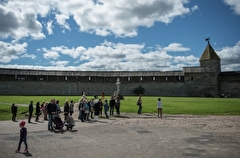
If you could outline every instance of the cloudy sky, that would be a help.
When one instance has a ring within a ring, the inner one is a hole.
[[[210,37],[210,43],[221,59],[222,71],[227,71],[240,70],[240,5],[239,0],[167,0],[69,0],[65,1],[55,0],[0,0],[0,68],[7,68],[35,69],[48,70],[65,70],[98,71],[167,71],[182,70],[182,67],[191,66],[199,66],[199,60],[207,44],[205,38]]]

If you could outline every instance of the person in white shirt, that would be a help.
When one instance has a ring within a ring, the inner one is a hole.
[[[158,112],[158,118],[159,116],[162,120],[162,103],[161,98],[158,98],[157,104]]]

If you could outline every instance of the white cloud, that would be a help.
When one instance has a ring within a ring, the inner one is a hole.
[[[52,35],[53,33],[53,24],[52,26],[53,21],[51,20],[52,21],[48,21],[46,25],[46,28],[49,35]]]
[[[236,14],[239,15],[240,15],[240,5],[239,0],[223,0],[225,3],[231,7],[231,9],[233,9]]]
[[[192,7],[191,10],[193,12],[199,9],[197,5],[196,5]]]
[[[126,0],[117,1],[101,0],[101,2],[97,1],[81,0],[82,1],[70,0],[66,1],[50,0],[25,1],[17,0],[12,0],[4,5],[0,5],[0,15],[1,19],[0,30],[0,37],[6,38],[10,37],[15,39],[19,39],[30,36],[34,39],[42,39],[46,37],[42,32],[42,25],[38,19],[38,17],[48,17],[55,16],[56,23],[65,29],[71,30],[70,25],[67,21],[72,17],[78,26],[80,31],[91,33],[98,35],[105,36],[112,34],[123,37],[129,36],[130,37],[137,36],[137,30],[139,26],[148,27],[152,27],[155,22],[171,23],[174,18],[187,14],[196,9],[196,5],[192,8],[188,8],[184,6],[189,0],[151,0],[147,1],[143,0],[136,0],[132,1]],[[52,22],[41,22],[43,23],[47,23],[47,29],[49,34],[52,34]]]
[[[54,66],[61,67],[61,68],[66,67],[66,65],[70,62],[68,61],[51,61],[50,64]]]
[[[19,58],[18,56],[25,52],[26,52],[27,43],[21,43],[23,44],[16,43],[12,42],[14,43],[9,43],[0,41],[0,51],[1,49],[0,53],[1,59],[0,57],[0,62],[4,63],[8,63],[12,60],[14,59],[18,59]]]
[[[199,60],[200,59],[192,55],[189,56],[178,56],[174,57],[174,62],[178,64],[183,63],[187,64],[189,66],[197,66],[196,63],[198,63]]]
[[[184,47],[183,48],[182,44],[176,43],[172,43],[170,44],[166,47],[162,48],[166,51],[171,52],[176,52],[189,51],[192,49]]]
[[[69,29],[67,30],[71,30],[69,25],[66,21],[68,18],[69,20],[69,15],[63,14],[56,14],[55,17],[57,21],[58,24],[64,28]]]
[[[23,55],[19,57],[23,58],[27,58],[36,59],[38,57],[36,55],[32,54],[23,54]]]
[[[55,47],[51,47],[51,49],[49,50],[45,48],[42,48],[42,51],[45,52],[44,55],[44,57],[48,59],[51,58],[55,60],[59,58],[61,53],[62,54],[67,55],[75,59],[79,57],[80,57],[80,56],[86,49],[84,47],[80,46],[76,48],[71,48],[69,49],[68,47],[64,46],[59,46]]]
[[[189,8],[184,7],[184,3],[185,4],[189,2],[186,0],[178,0],[180,1],[171,0],[167,1],[163,0],[149,0],[151,1],[139,0],[132,1],[126,0],[116,1],[102,0],[101,3],[96,3],[92,1],[84,0],[80,1],[70,0],[71,1],[62,2],[58,3],[57,7],[59,15],[67,16],[71,15],[80,28],[80,31],[92,33],[99,35],[105,36],[110,34],[114,34],[117,36],[128,36],[132,37],[137,35],[137,29],[139,26],[150,27],[154,25],[154,22],[170,23],[175,17],[180,16],[186,14],[190,12]]]
[[[54,51],[48,50],[45,48],[43,48],[43,52],[45,52],[43,55],[44,58],[46,59],[50,59],[57,60],[60,56],[58,52]]]
[[[72,64],[79,64],[79,66],[70,68],[78,70],[97,70],[102,71],[107,70],[111,71],[112,70],[131,71],[144,70],[142,71],[151,70],[163,71],[172,70],[181,70],[183,65],[186,66],[191,65],[198,66],[198,58],[191,55],[189,56],[172,56],[168,54],[166,50],[161,48],[157,46],[157,49],[142,53],[145,49],[145,44],[132,44],[114,43],[106,41],[95,47],[83,48],[85,47],[69,48],[64,46],[52,47],[49,51],[45,48],[41,49],[45,52],[44,57],[48,59],[52,59],[51,64],[56,63],[60,60],[61,56],[60,54],[67,55],[76,61],[71,61]],[[57,65],[66,65],[70,63],[66,63],[65,59],[65,63],[59,62],[61,64],[54,64]],[[181,51],[184,49],[181,47],[177,47]],[[173,44],[169,44],[169,46],[176,44],[174,42]],[[65,67],[65,69],[69,70],[69,67]]]
[[[0,37],[5,38],[21,39],[21,38],[30,36],[34,39],[41,39],[45,37],[45,35],[41,32],[42,30],[42,26],[38,20],[37,22],[37,14],[33,12],[27,12],[27,9],[24,7],[18,10],[16,6],[16,8],[7,7],[7,6],[0,5],[0,15],[1,19],[0,28]]]
[[[223,47],[220,51],[216,51],[221,59],[222,71],[239,70],[240,68],[240,41],[239,41],[235,44],[236,45],[232,47],[226,46],[228,47]]]

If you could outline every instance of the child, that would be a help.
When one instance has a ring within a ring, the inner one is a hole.
[[[24,152],[27,153],[28,153],[27,137],[27,128],[24,127],[26,123],[25,121],[21,121],[21,123],[19,125],[21,129],[20,130],[20,138],[18,146],[18,150],[17,148],[16,153],[19,153],[20,151],[21,145],[24,140],[25,148]]]
[[[109,117],[107,113],[109,109],[109,106],[107,100],[105,100],[104,109],[105,114],[106,118],[110,118]]]

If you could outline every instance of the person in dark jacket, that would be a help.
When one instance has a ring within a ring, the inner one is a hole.
[[[39,121],[39,117],[41,114],[40,102],[37,102],[36,105],[36,117],[35,122],[38,122]]]
[[[31,120],[32,115],[33,111],[33,101],[30,101],[29,107],[28,110],[29,114],[28,123],[32,123]]]
[[[51,101],[48,105],[47,107],[48,115],[49,119],[48,117],[48,129],[49,131],[53,131],[53,125],[52,127],[53,119],[54,115],[56,114],[57,108],[55,101],[55,99],[51,99]]]
[[[112,95],[110,102],[109,100],[110,112],[110,116],[113,115],[114,111],[114,109],[116,102],[113,96]]]
[[[17,104],[16,106],[14,102],[11,107],[12,115],[12,121],[16,121],[17,111],[18,107]]]
[[[95,100],[94,103],[94,118],[96,122],[98,118],[100,113],[100,108],[99,101]]]
[[[115,105],[116,109],[118,115],[120,115],[120,99],[118,97]]]
[[[66,100],[64,104],[64,115],[65,113],[69,114],[70,110],[70,108],[68,100]],[[66,115],[64,119],[65,121],[66,119]]]
[[[110,118],[109,117],[107,113],[109,109],[108,101],[106,100],[105,99],[104,110],[104,111],[106,118]]]
[[[22,142],[24,142],[25,146],[25,148],[24,152],[28,153],[28,149],[27,138],[27,128],[25,126],[26,122],[25,121],[21,121],[21,123],[19,125],[21,129],[20,130],[20,137],[18,147],[18,149],[14,152],[19,153],[20,151],[20,150]]]
[[[86,122],[84,120],[85,112],[85,108],[84,104],[85,100],[83,99],[82,98],[79,102],[79,108],[78,106],[79,111],[79,115],[78,119],[82,120],[80,121],[82,122]]]
[[[72,99],[70,102],[70,106],[69,113],[70,111],[70,115],[71,117],[74,112],[74,104]]]

